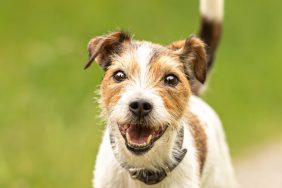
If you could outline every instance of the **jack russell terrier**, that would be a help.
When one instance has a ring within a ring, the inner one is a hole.
[[[113,32],[106,35],[93,38],[88,44],[89,60],[84,68],[88,68],[94,60],[105,72],[100,89],[100,103],[106,126],[102,142],[98,154],[94,174],[93,187],[98,188],[231,188],[237,187],[229,153],[221,123],[217,115],[210,106],[198,97],[211,67],[220,37],[223,17],[223,0],[200,0],[201,28],[198,37],[190,37],[185,40],[174,42],[168,46],[164,46],[145,41],[133,40],[127,32]]]

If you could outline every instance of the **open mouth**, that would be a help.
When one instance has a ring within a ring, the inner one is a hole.
[[[122,136],[124,137],[126,145],[128,149],[129,150],[135,154],[139,155],[144,153],[150,150],[153,146],[155,141],[156,141],[163,135],[167,128],[167,124],[166,126],[156,127],[155,128],[151,127],[146,127],[142,125],[138,124],[119,124],[118,126]]]

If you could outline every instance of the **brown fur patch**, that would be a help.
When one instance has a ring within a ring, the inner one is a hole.
[[[168,48],[177,52],[182,60],[183,60],[187,70],[188,75],[189,74],[189,70],[192,65],[194,76],[202,83],[204,83],[206,78],[206,54],[205,45],[203,41],[196,37],[191,37],[185,40],[177,41],[168,46]]]
[[[207,152],[207,138],[206,133],[204,127],[203,123],[202,125],[201,123],[197,117],[197,116],[190,112],[189,112],[187,116],[187,117],[189,124],[190,127],[192,131],[192,133],[194,140],[198,153],[198,158],[200,166],[200,174],[202,173],[206,158]]]
[[[150,77],[152,82],[150,86],[154,87],[159,93],[163,100],[165,106],[168,111],[173,117],[176,120],[182,116],[185,111],[187,102],[190,95],[190,88],[189,83],[185,76],[184,71],[184,67],[182,63],[176,61],[173,57],[169,57],[165,55],[161,55],[160,57],[151,62],[150,67]],[[175,87],[171,87],[166,85],[163,80],[165,76],[172,73],[174,74],[179,78],[179,83]]]
[[[127,48],[128,51],[125,52],[119,56],[119,55],[112,59],[111,65],[110,65],[105,73],[105,74],[100,87],[102,100],[102,108],[104,108],[108,110],[117,103],[121,96],[121,94],[126,86],[128,85],[128,82],[132,81],[132,80],[134,76],[135,78],[139,71],[139,65],[134,58],[131,53],[130,48]],[[123,71],[126,75],[128,78],[122,82],[118,83],[114,81],[113,76],[115,72],[119,71],[119,70]]]
[[[113,80],[113,74],[114,74],[116,70],[108,70],[105,75],[102,82],[101,87],[101,93],[103,108],[107,108],[108,111],[109,109],[109,108],[113,106],[117,103],[120,98],[120,94],[122,93],[123,89],[125,86],[125,82],[117,83]]]
[[[186,55],[187,60],[193,64],[193,68],[195,75],[196,78],[202,83],[204,83],[206,79],[206,57],[205,44],[198,38],[194,37],[191,37],[185,41],[185,43],[181,57],[182,56],[184,56],[184,60]]]

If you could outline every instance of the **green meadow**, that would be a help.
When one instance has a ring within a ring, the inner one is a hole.
[[[104,126],[98,117],[99,110],[95,101],[95,93],[102,78],[103,73],[96,64],[86,71],[82,69],[88,58],[86,47],[91,37],[119,29],[123,29],[132,33],[135,39],[152,41],[156,43],[166,44],[197,33],[199,25],[198,1],[144,0],[145,1],[116,0],[102,1],[98,0],[74,1],[59,0],[39,1],[32,0],[20,1],[0,0],[0,170],[0,188],[72,188],[91,187],[92,172],[96,155]],[[281,10],[282,2],[277,0],[261,1],[252,0],[246,1],[226,1],[223,35],[213,71],[209,78],[208,87],[203,97],[217,110],[223,122],[232,155],[235,158],[252,146],[282,137],[282,83],[281,79],[282,63],[282,17]]]

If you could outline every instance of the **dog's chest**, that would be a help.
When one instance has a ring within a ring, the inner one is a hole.
[[[198,173],[198,166],[196,154],[196,150],[193,146],[192,141],[192,136],[186,128],[184,131],[184,138],[183,147],[187,148],[188,152],[180,164],[173,170],[171,174],[159,183],[154,185],[147,185],[140,181],[131,178],[128,171],[121,167],[117,161],[113,153],[108,136],[108,130],[106,130],[100,149],[99,153],[97,157],[95,173],[96,184],[98,187],[109,188],[115,187],[116,188],[128,188],[126,187],[138,188],[187,188],[185,187],[194,188],[199,187],[199,178]]]

